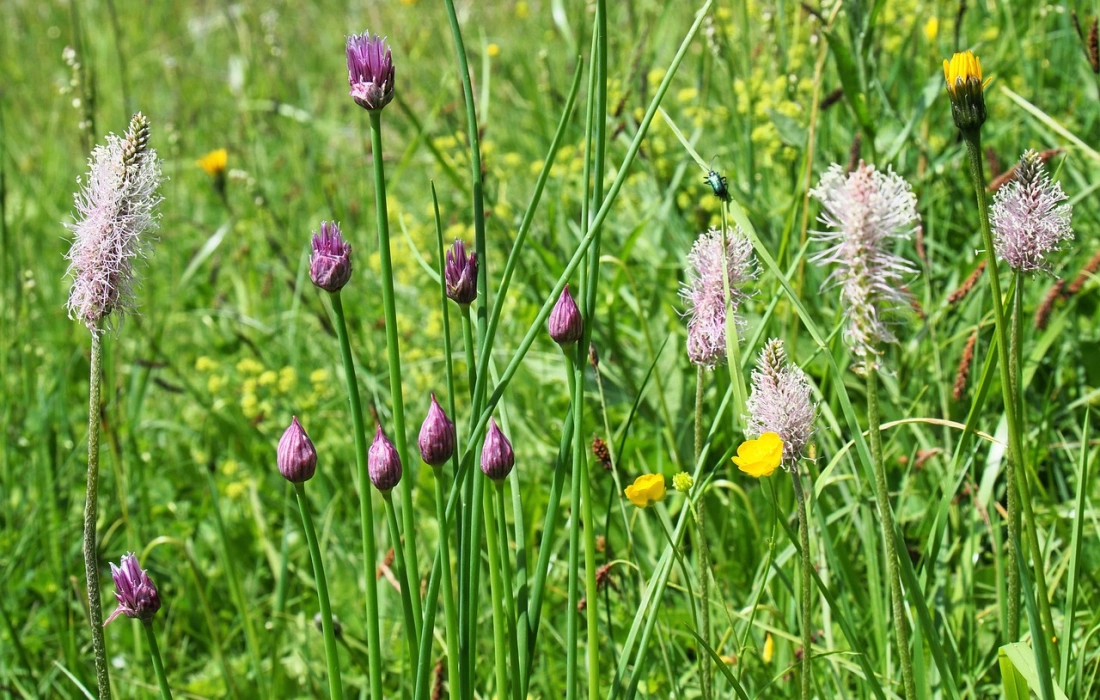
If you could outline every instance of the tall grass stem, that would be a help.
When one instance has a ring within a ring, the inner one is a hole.
[[[811,594],[811,563],[808,519],[806,501],[800,474],[797,468],[791,474],[797,505],[801,554],[801,618],[802,652],[800,680],[801,700],[808,700],[812,697],[811,684],[812,629]]]
[[[100,700],[110,700],[111,692],[104,637],[99,579],[97,547],[97,515],[100,456],[99,451],[101,418],[100,407],[102,368],[102,333],[94,328],[91,337],[89,388],[87,478],[84,517],[83,551],[89,607],[89,623],[91,627],[98,693]]]
[[[304,488],[304,483],[295,483],[295,491],[313,567],[321,618],[329,680],[330,697],[334,700],[342,700],[343,696],[342,678],[340,669],[338,649],[333,625],[332,614],[322,556]],[[151,645],[155,644],[150,626],[146,624],[151,640]],[[166,689],[166,683],[162,681],[162,689]],[[157,676],[162,678],[163,668]]]

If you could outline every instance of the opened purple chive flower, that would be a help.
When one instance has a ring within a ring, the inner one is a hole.
[[[582,316],[573,298],[569,292],[568,283],[564,288],[548,319],[548,330],[552,339],[561,346],[569,345],[578,341],[583,337],[584,326]]]
[[[507,477],[513,468],[515,459],[512,446],[498,426],[495,419],[491,419],[483,446],[480,464],[482,472],[493,481],[500,481]]]
[[[1072,210],[1059,184],[1051,180],[1038,153],[1029,149],[1022,156],[1016,170],[1016,178],[997,191],[990,212],[996,254],[1016,271],[1027,272],[1050,269],[1048,254],[1058,251],[1063,242],[1072,241],[1074,236],[1070,225]]]
[[[712,229],[698,237],[688,256],[687,280],[680,292],[681,298],[688,303],[688,330],[687,351],[692,364],[710,368],[726,363],[726,285],[729,291],[728,312],[735,314],[746,295],[741,287],[755,275],[752,244],[738,228],[725,231],[726,246],[723,252],[723,231]]]
[[[380,491],[384,493],[389,492],[399,484],[402,476],[402,464],[396,448],[383,432],[382,427],[378,425],[374,441],[368,452],[368,472],[371,483]]]
[[[119,604],[104,623],[104,627],[120,615],[140,620],[146,623],[150,622],[162,605],[156,587],[145,570],[141,569],[136,556],[132,553],[126,553],[121,559],[119,567],[111,563],[111,572],[116,588],[115,596]]]
[[[348,36],[346,42],[346,53],[349,76],[350,94],[358,105],[369,110],[381,110],[393,99],[395,72],[390,49],[385,39],[366,31],[364,34]]]
[[[339,226],[336,222],[321,221],[320,233],[315,233],[312,239],[312,255],[310,261],[310,276],[314,285],[330,293],[339,292],[350,279],[352,270],[351,255],[351,246],[342,237]]]
[[[149,121],[139,112],[132,119],[125,137],[109,134],[106,146],[96,146],[89,160],[89,172],[74,197],[77,212],[73,223],[65,225],[73,232],[72,245],[67,257],[70,261],[68,272],[73,280],[67,305],[70,317],[80,320],[94,333],[101,332],[98,324],[115,310],[121,317],[134,309],[134,261],[145,256],[149,248],[149,236],[157,230],[160,216],[156,209],[162,198],[156,193],[162,179],[159,160],[155,150],[148,148]]]
[[[463,241],[456,239],[453,243],[451,249],[447,251],[444,271],[447,296],[459,304],[468,306],[477,298],[477,286],[478,264],[476,252],[467,253]]]
[[[288,480],[295,483],[304,482],[312,478],[316,470],[317,454],[313,444],[295,415],[290,425],[279,440],[277,452],[277,463],[281,474]]]
[[[431,404],[418,436],[418,444],[421,455],[424,462],[434,467],[442,466],[451,458],[455,450],[456,436],[454,423],[449,420],[433,393],[431,397]]]
[[[802,458],[814,432],[815,408],[811,398],[811,388],[808,380],[800,368],[788,361],[782,340],[772,339],[765,346],[760,354],[757,366],[752,375],[752,390],[747,403],[746,434],[759,436],[769,432],[778,434],[783,441],[783,462],[788,470],[793,469],[797,461]]]
[[[810,193],[824,205],[818,220],[832,230],[813,232],[814,240],[828,245],[827,249],[812,256],[811,261],[823,267],[832,268],[825,285],[840,285],[842,305],[849,317],[845,338],[851,350],[864,363],[881,352],[878,347],[882,342],[894,342],[895,338],[885,319],[899,308],[909,308],[903,280],[917,271],[912,264],[894,252],[897,243],[910,237],[916,230],[920,220],[916,208],[916,199],[909,184],[891,170],[883,172],[861,161],[858,167],[846,174],[842,166],[833,164]]]

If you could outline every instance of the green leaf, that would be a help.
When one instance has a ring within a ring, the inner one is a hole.
[[[861,128],[867,136],[873,140],[875,135],[875,128],[867,105],[865,96],[861,88],[857,66],[849,48],[836,34],[826,30],[825,35],[834,58],[845,97],[860,124]]]
[[[998,659],[1002,674],[1002,682],[1005,692],[1006,700],[1022,699],[1027,700],[1031,699],[1030,688],[1040,686],[1040,678],[1035,665],[1035,656],[1030,646],[1023,643],[1013,643],[1002,646],[998,651]],[[1067,696],[1059,686],[1054,685],[1054,700],[1068,700]]]

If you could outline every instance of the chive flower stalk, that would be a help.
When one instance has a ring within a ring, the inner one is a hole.
[[[1016,178],[997,191],[990,209],[990,216],[996,254],[1016,272],[1048,271],[1050,267],[1049,255],[1059,250],[1062,244],[1073,239],[1073,232],[1070,225],[1072,211],[1060,184],[1052,181],[1038,153],[1028,149],[1022,156],[1016,169]]]
[[[687,351],[692,363],[710,369],[725,363],[727,359],[726,327],[727,313],[736,314],[738,307],[748,297],[741,287],[755,275],[752,244],[739,228],[724,231],[712,229],[701,235],[694,244],[688,256],[687,281],[679,293],[687,304],[688,328]],[[728,308],[726,301],[728,288]]]
[[[447,296],[460,305],[467,306],[475,301],[477,296],[478,261],[476,252],[467,253],[464,241],[456,239],[446,254],[446,259],[444,270]]]
[[[161,179],[160,163],[155,150],[149,148],[150,131],[148,120],[139,112],[134,115],[124,136],[108,135],[106,146],[95,146],[89,161],[89,173],[75,196],[76,215],[74,221],[66,225],[73,234],[68,273],[73,279],[67,304],[70,316],[84,323],[91,333],[88,427],[88,453],[83,548],[98,696],[102,700],[110,700],[111,692],[103,628],[96,535],[98,505],[100,401],[102,338],[112,312],[118,320],[134,309],[134,265],[149,249],[149,238],[157,229],[159,218],[157,207],[161,200],[157,192]]]
[[[314,285],[330,293],[339,292],[350,280],[352,271],[351,254],[351,246],[343,239],[338,223],[322,221],[320,225],[320,232],[314,235],[311,242],[312,252],[310,260],[310,277]]]
[[[277,465],[281,474],[294,485],[295,491],[313,567],[320,611],[320,616],[329,676],[330,697],[334,700],[343,700],[343,691],[336,636],[321,552],[305,491],[305,483],[315,475],[317,460],[317,453],[311,440],[295,416],[278,443],[277,454]]]
[[[104,627],[120,615],[140,620],[143,624],[150,650],[151,659],[163,700],[171,700],[172,697],[156,638],[152,625],[152,620],[161,607],[161,601],[156,587],[133,553],[127,553],[122,557],[118,566],[111,562],[111,572],[116,588],[115,596],[119,604],[115,611],[104,621]]]
[[[365,32],[359,35],[353,35],[346,38],[346,52],[350,93],[355,102],[365,109],[372,111],[382,110],[393,98],[395,71],[389,46],[384,38]]]

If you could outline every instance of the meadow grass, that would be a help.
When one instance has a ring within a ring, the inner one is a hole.
[[[72,197],[92,146],[144,113],[166,177],[156,252],[139,267],[138,310],[102,339],[97,549],[105,612],[116,608],[106,564],[135,551],[163,601],[151,624],[118,620],[104,630],[113,695],[199,697],[319,697],[339,685],[348,696],[492,698],[777,697],[1088,698],[1100,695],[1100,549],[1093,412],[1100,382],[1096,187],[1100,186],[1100,78],[1090,64],[1089,31],[1100,4],[886,2],[509,0],[505,2],[273,3],[192,4],[97,0],[44,4],[13,0],[0,5],[0,259],[0,690],[16,697],[93,697],[96,685],[82,549],[91,345],[87,328],[65,315]],[[851,170],[861,159],[905,178],[916,197],[921,233],[891,248],[917,270],[904,278],[913,306],[895,318],[872,382],[860,374],[846,333],[850,312],[813,258],[821,204],[810,194],[832,162]],[[1051,271],[1017,276],[1000,266],[1007,335],[998,335],[988,281],[969,279],[987,254],[966,152],[945,90],[942,59],[971,48],[985,70],[984,179],[993,181],[1033,148],[1073,205],[1075,240],[1051,257]],[[747,437],[741,409],[761,348],[778,337],[812,388],[817,430],[794,478],[750,478],[729,461]],[[700,371],[685,352],[687,255],[703,231],[740,226],[758,261],[721,350],[733,366]],[[389,37],[397,72],[394,100],[370,116],[347,95],[344,37],[367,30]],[[353,278],[336,298],[310,283],[310,239],[322,220],[337,221],[352,248]],[[383,500],[355,464],[379,423],[402,452],[403,483]],[[293,414],[307,427],[319,459],[307,490],[280,478],[275,447]],[[413,446],[433,391],[457,428],[457,452],[446,465],[428,469]],[[455,238],[480,255],[479,297],[467,312],[446,299],[441,260]],[[499,484],[479,471],[480,448],[491,416],[515,448],[515,469]],[[585,322],[581,342],[557,348],[544,323],[567,282]],[[1008,528],[1010,429],[1020,438],[1021,528]],[[903,606],[892,607],[891,582],[879,466],[892,509]],[[642,509],[623,490],[643,474],[664,475],[668,494]],[[363,444],[355,443],[345,360],[365,410]],[[390,255],[380,255],[378,177],[385,197]],[[227,169],[213,178],[197,161],[225,147]],[[729,205],[715,195],[709,169],[728,178]],[[318,618],[318,572],[335,620]],[[895,615],[905,618],[909,654],[898,654]],[[460,30],[470,82],[457,67],[454,30]],[[674,491],[672,477],[685,471],[694,483]],[[903,685],[903,657],[911,658],[912,688]],[[158,646],[166,684],[149,655]],[[362,522],[361,492],[374,507]]]

